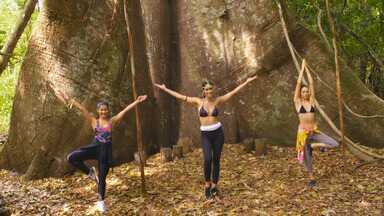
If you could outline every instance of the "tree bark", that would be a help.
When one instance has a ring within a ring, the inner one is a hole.
[[[132,88],[133,98],[135,99],[138,97],[136,89],[136,75],[135,62],[134,47],[134,43],[132,35],[130,28],[130,25],[127,8],[127,0],[124,0],[124,14],[127,32],[128,38],[129,54],[129,58],[131,67],[132,79]],[[138,153],[140,169],[141,177],[141,187],[142,195],[146,193],[145,181],[144,160],[144,150],[142,138],[142,129],[140,119],[139,107],[137,105],[135,108],[136,128],[137,134],[136,134],[138,149]]]
[[[296,136],[297,118],[292,102],[294,87],[297,74],[288,49],[282,30],[277,8],[273,1],[239,1],[233,2],[228,5],[228,1],[198,1],[179,1],[177,6],[179,18],[178,25],[181,61],[181,91],[189,95],[196,96],[201,95],[200,82],[205,72],[216,83],[217,93],[222,95],[234,86],[236,80],[240,81],[251,73],[258,72],[260,77],[244,89],[232,100],[236,108],[236,116],[227,110],[231,108],[229,105],[219,108],[223,111],[220,119],[226,129],[226,141],[237,140],[236,134],[227,131],[239,131],[239,140],[252,136],[268,138],[273,143],[284,145],[294,145]],[[288,18],[288,31],[294,45],[302,56],[308,60],[312,68],[318,72],[317,76],[330,86],[335,86],[335,76],[332,68],[334,64],[324,44],[318,36],[296,23],[292,15]],[[354,74],[347,72],[352,70],[341,60],[340,69],[349,75],[341,77],[341,82],[344,89],[344,102],[357,113],[369,116],[384,113],[384,104],[382,100],[370,92]],[[384,118],[361,118],[350,113],[345,113],[346,134],[355,142],[370,146],[383,147],[383,138],[379,135],[384,125]],[[238,64],[243,62],[245,67],[227,76],[224,66],[225,62],[222,40],[220,33],[223,25],[220,17],[227,6],[227,22],[231,23],[227,30],[234,44],[232,53],[228,57]],[[191,137],[196,144],[200,143],[198,115],[189,115],[196,112],[193,108],[183,106],[180,118],[180,137]],[[317,79],[315,84],[320,107],[329,114],[330,120],[335,121],[338,117],[338,109],[334,90],[327,88]],[[319,119],[319,126],[325,132],[337,137],[325,120]],[[229,122],[226,118],[236,118],[237,125]]]
[[[175,144],[179,139],[188,138],[198,147],[201,142],[200,125],[196,108],[184,105],[169,104],[176,102],[168,95],[157,95],[152,86],[153,82],[169,82],[172,88],[190,96],[201,96],[201,78],[210,78],[216,85],[216,93],[220,95],[228,92],[250,75],[258,73],[259,78],[248,85],[226,105],[220,107],[220,120],[224,126],[226,143],[233,143],[249,137],[263,137],[272,143],[288,146],[294,146],[297,129],[297,117],[292,101],[297,75],[281,26],[278,9],[273,1],[259,0],[230,1],[224,0],[211,0],[171,1],[128,1],[128,10],[134,43],[137,94],[148,94],[151,99],[157,96],[156,102],[147,102],[140,105],[143,142],[148,154],[159,150],[159,145]],[[92,138],[92,131],[77,111],[66,109],[55,97],[47,84],[47,80],[55,83],[58,87],[79,100],[90,110],[94,110],[96,102],[101,98],[110,98],[113,114],[132,102],[132,80],[130,64],[127,60],[128,46],[122,1],[89,1],[46,0],[39,15],[20,74],[13,107],[9,140],[0,154],[0,167],[15,170],[39,178],[46,176],[61,176],[72,170],[66,160],[66,155],[77,147],[87,144]],[[348,141],[374,147],[384,147],[384,139],[381,135],[384,128],[384,119],[377,114],[384,115],[384,102],[367,89],[355,74],[350,73],[351,69],[341,60],[339,69],[349,75],[341,77],[345,104],[361,116],[345,112],[345,134],[352,139]],[[327,119],[318,119],[320,129],[338,138],[335,126],[327,123],[338,119],[338,108],[334,90],[325,86],[335,86],[334,62],[318,36],[296,23],[293,16],[289,16],[287,30],[292,43],[300,55],[305,58],[316,73],[315,84],[319,108],[328,114]],[[114,129],[113,136],[114,158],[119,162],[133,160],[133,154],[137,150],[135,116],[132,112],[127,115],[122,123]],[[169,14],[170,21],[157,14]],[[171,119],[165,124],[160,123],[163,119]],[[364,116],[375,116],[375,118],[361,118]],[[173,25],[169,30],[166,25]]]
[[[173,4],[172,1],[156,0],[140,0],[143,17],[144,28],[145,30],[146,56],[148,60],[149,70],[153,84],[154,83],[164,84],[172,89],[174,87],[172,80],[176,78],[175,66],[177,65],[172,57],[175,50],[172,49],[172,30],[173,26],[172,21],[173,16],[172,11]],[[158,145],[162,147],[170,147],[176,143],[176,138],[172,136],[172,128],[175,128],[175,120],[172,116],[171,110],[174,110],[176,105],[174,99],[159,91],[155,91],[157,114],[155,122],[157,129]]]
[[[127,35],[124,20],[123,6],[120,1],[82,1],[46,0],[38,17],[21,70],[13,106],[9,136],[9,142],[4,147],[0,154],[0,167],[16,170],[20,173],[28,172],[28,176],[35,178],[40,178],[48,176],[61,176],[73,170],[66,160],[66,155],[75,149],[90,143],[93,137],[91,127],[85,121],[78,111],[66,109],[54,95],[47,82],[53,82],[56,86],[78,100],[91,111],[95,111],[96,104],[100,99],[107,98],[111,104],[112,114],[115,114],[133,101],[131,84],[132,80],[130,64],[127,60],[128,46]],[[132,111],[126,115],[121,123],[114,128],[113,135],[113,156],[117,163],[133,160],[133,153],[137,151],[135,117]],[[137,38],[135,46],[136,80],[138,94],[146,93],[150,97],[154,97],[145,57],[145,45],[142,39],[144,34],[139,27],[143,25],[134,11],[135,5],[129,5],[129,13],[131,17],[133,29],[133,37]],[[156,129],[151,122],[156,112],[152,103],[142,103],[141,108],[143,115],[142,121],[144,142],[148,151],[154,152],[157,148],[156,141],[152,134],[157,134]],[[40,164],[45,166],[32,167]]]
[[[183,151],[182,146],[178,145],[174,145],[176,146],[173,146],[172,153],[172,158],[175,159],[179,159],[183,157]]]
[[[161,157],[161,159],[162,163],[166,163],[167,162],[172,161],[172,148],[166,147],[164,147],[160,149]]]
[[[255,143],[253,138],[246,138],[248,139],[244,139],[242,142],[244,150],[247,153],[249,153],[255,150]]]

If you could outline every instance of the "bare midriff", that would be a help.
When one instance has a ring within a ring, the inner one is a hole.
[[[215,124],[219,122],[218,118],[213,116],[208,116],[206,117],[202,117],[198,118],[200,119],[200,122],[202,126],[206,126]]]
[[[299,115],[299,128],[300,128],[308,130],[313,130],[315,128],[316,124],[315,113],[302,113],[300,114]]]

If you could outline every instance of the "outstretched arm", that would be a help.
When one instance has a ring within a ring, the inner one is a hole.
[[[309,85],[311,95],[310,99],[312,104],[313,102],[314,104],[315,98],[315,91],[313,78],[308,68],[307,67],[306,65],[305,67],[306,73],[308,77]]]
[[[198,105],[200,101],[200,99],[196,97],[189,97],[185,95],[183,95],[177,92],[167,88],[164,84],[160,85],[161,84],[154,84],[156,87],[160,89],[174,97],[185,102],[192,104],[196,104]]]
[[[81,111],[85,118],[87,122],[91,124],[93,126],[96,120],[88,110],[82,105],[74,99],[72,98],[71,100],[70,97],[68,95],[61,91],[57,89],[51,84],[52,89],[53,89],[55,94],[61,102],[67,105],[71,108],[72,106],[73,105],[79,109]]]
[[[130,110],[136,106],[140,103],[147,99],[147,95],[140,95],[142,96],[138,96],[136,100],[130,104],[116,115],[111,118],[111,121],[113,125],[121,121],[121,120],[126,113]]]
[[[217,102],[218,103],[223,103],[227,101],[231,98],[243,88],[249,83],[257,78],[256,74],[255,76],[248,78],[245,82],[241,84],[231,91],[226,94],[222,96],[218,97]]]
[[[299,77],[298,77],[295,90],[294,99],[295,104],[297,104],[300,100],[300,91],[302,79],[303,79],[304,71],[306,67],[306,61],[304,58],[303,60],[300,73],[299,72]]]

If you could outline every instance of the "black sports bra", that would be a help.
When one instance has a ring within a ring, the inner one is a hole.
[[[311,107],[310,111],[307,111],[302,104],[298,112],[299,114],[308,113],[315,113],[315,108],[312,104]]]
[[[208,111],[204,108],[204,102],[203,104],[199,110],[199,116],[202,117],[208,117],[209,115]],[[217,107],[215,107],[211,114],[211,116],[216,117],[219,115],[219,109],[218,111]]]

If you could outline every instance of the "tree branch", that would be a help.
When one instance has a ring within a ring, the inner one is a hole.
[[[371,57],[376,63],[376,64],[380,66],[381,70],[383,70],[384,72],[384,64],[383,62],[378,56],[372,48],[367,42],[365,42],[363,38],[362,38],[358,35],[346,25],[344,24],[339,24],[339,25],[343,30],[347,32],[351,35],[367,49]]]
[[[18,20],[15,28],[7,40],[0,52],[1,53],[0,58],[0,76],[7,66],[10,58],[16,46],[19,39],[24,31],[25,28],[32,15],[38,0],[28,0],[25,5],[24,10],[22,14],[19,18]]]
[[[332,50],[331,46],[323,29],[322,24],[321,17],[322,19],[322,11],[319,7],[317,19],[317,23],[318,27],[323,39],[327,46],[329,52],[332,52]]]

